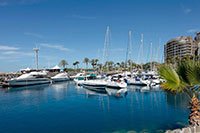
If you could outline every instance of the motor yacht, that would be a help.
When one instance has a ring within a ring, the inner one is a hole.
[[[23,74],[20,76],[16,78],[13,78],[7,81],[8,82],[8,86],[13,87],[21,86],[36,85],[43,84],[47,84],[51,82],[51,79],[47,77],[47,73],[45,72],[32,72],[24,74]]]
[[[65,73],[60,73],[52,77],[51,78],[53,82],[61,82],[70,80],[70,79],[67,73],[63,72]]]

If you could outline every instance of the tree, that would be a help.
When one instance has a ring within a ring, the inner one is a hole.
[[[86,65],[86,69],[88,69],[88,65],[90,61],[89,58],[84,58],[83,63],[87,64]]]
[[[93,70],[95,68],[99,60],[97,59],[92,59],[91,62],[92,67],[93,65]]]
[[[74,68],[75,70],[76,62],[73,63]]]
[[[122,61],[121,63],[121,67],[122,69],[125,68],[125,62]]]
[[[75,61],[73,64],[75,69],[75,67],[76,65],[78,70],[79,66],[79,61]]]
[[[165,79],[166,82],[163,82],[161,85],[162,88],[168,91],[174,92],[177,93],[183,92],[187,93],[190,98],[190,114],[188,119],[191,126],[199,126],[200,124],[200,105],[198,97],[197,98],[200,88],[200,62],[196,62],[191,60],[187,61],[183,61],[178,63],[176,67],[176,69],[169,65],[164,65],[160,66],[159,71],[161,77]]]
[[[110,70],[112,70],[114,62],[113,61],[109,61],[108,64],[109,71]]]
[[[68,62],[67,61],[63,59],[63,60],[60,61],[59,66],[63,67],[64,70],[68,64]]]
[[[98,70],[99,71],[101,71],[103,67],[103,65],[101,64],[97,64]]]
[[[81,62],[77,61],[76,62],[77,69],[79,69],[79,65],[80,63]]]
[[[133,64],[132,60],[129,59],[127,62],[129,67],[130,67],[130,70],[132,68],[132,64]]]
[[[117,69],[118,71],[121,65],[118,61],[115,66],[117,67]]]

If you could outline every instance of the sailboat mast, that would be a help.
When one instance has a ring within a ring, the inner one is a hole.
[[[110,42],[110,29],[108,25],[107,27],[105,37],[104,45],[103,54],[103,61],[101,62],[105,63],[108,59],[108,49]]]
[[[125,62],[127,68],[128,65],[128,60],[130,59],[131,60],[132,46],[132,32],[133,31],[129,30],[128,35],[128,42],[126,56],[126,61]],[[132,65],[131,66],[132,68]]]
[[[152,55],[153,54],[152,47],[152,43],[151,41],[150,48],[150,69],[152,72],[153,68]]]
[[[142,56],[141,63],[141,68],[143,72],[143,34],[141,34],[141,58]]]

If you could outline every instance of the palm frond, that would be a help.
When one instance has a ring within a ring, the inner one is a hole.
[[[187,76],[191,86],[200,85],[200,63],[198,62],[192,62],[194,63],[190,64],[190,66],[187,71]]]
[[[164,65],[159,68],[159,73],[161,77],[165,79],[166,82],[162,83],[161,86],[163,89],[175,92],[179,92],[183,91],[184,88],[186,88],[187,84],[185,83],[180,79],[178,74],[177,73],[171,66]]]
[[[180,62],[178,63],[176,71],[179,76],[180,79],[185,83],[189,85],[191,85],[190,81],[188,77],[187,72],[188,70],[192,69],[192,63],[189,61],[185,62],[184,60],[184,62]]]

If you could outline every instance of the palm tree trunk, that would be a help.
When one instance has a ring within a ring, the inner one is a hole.
[[[189,123],[191,126],[200,126],[200,103],[197,97],[196,96],[195,94],[191,99],[190,103],[190,107],[188,108],[190,108]]]

